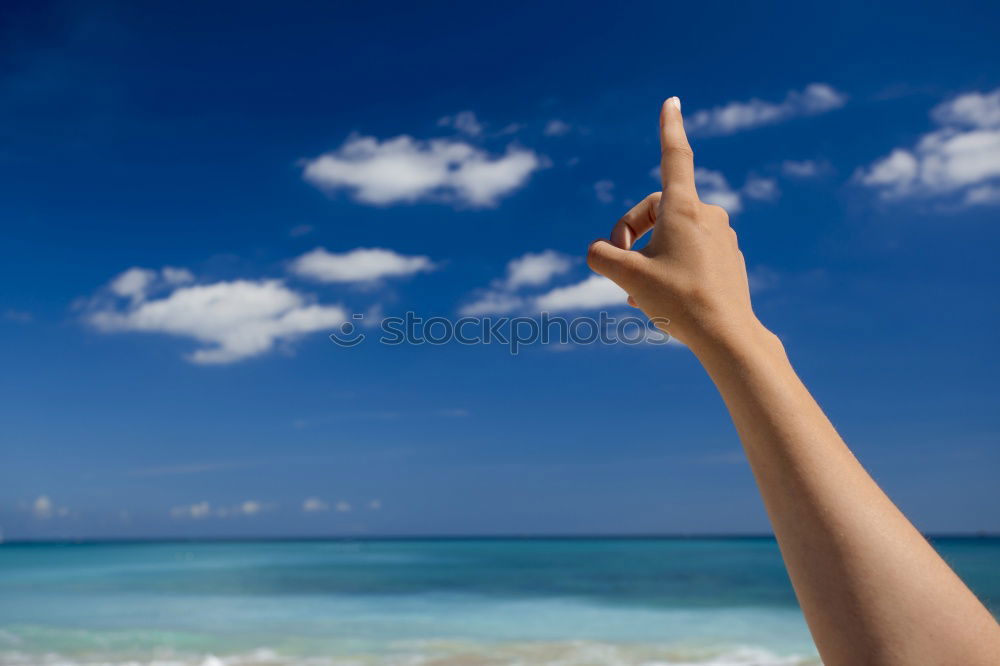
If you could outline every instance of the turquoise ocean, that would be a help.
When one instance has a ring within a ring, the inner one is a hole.
[[[523,539],[0,544],[0,665],[154,664],[158,666],[327,665],[483,666],[659,665],[765,666],[819,663],[773,538],[691,539]],[[996,614],[1000,608],[1000,538],[934,539],[935,546]]]

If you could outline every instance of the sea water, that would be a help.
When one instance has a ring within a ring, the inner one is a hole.
[[[772,538],[727,539],[536,539],[0,544],[0,664],[212,666],[255,664],[459,666],[470,665],[658,665],[770,666],[820,663]],[[996,614],[1000,600],[1000,539],[938,539],[934,544]]]

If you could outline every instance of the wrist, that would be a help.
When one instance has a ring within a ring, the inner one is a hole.
[[[727,325],[707,327],[702,334],[693,337],[688,346],[709,372],[720,363],[728,365],[737,364],[747,360],[764,356],[784,356],[785,352],[781,341],[754,316],[742,322],[733,322]]]

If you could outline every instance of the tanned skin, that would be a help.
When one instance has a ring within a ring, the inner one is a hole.
[[[694,157],[684,129],[679,99],[666,100],[660,114],[662,191],[651,194],[615,224],[608,239],[591,244],[587,261],[594,271],[613,280],[629,294],[629,302],[655,321],[669,320],[666,330],[693,351],[715,383],[731,414],[758,485],[798,599],[822,659],[827,666],[891,665],[992,666],[1000,665],[1000,625],[863,469],[795,372],[779,339],[765,328],[753,312],[744,259],[725,210],[699,201],[694,178]],[[647,247],[633,252],[632,243],[649,231],[653,233]]]

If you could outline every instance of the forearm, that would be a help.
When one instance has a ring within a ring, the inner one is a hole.
[[[662,191],[649,195],[616,223],[608,240],[591,243],[587,263],[597,272],[613,280],[629,294],[629,301],[693,350],[714,380],[731,412],[759,486],[792,581],[821,655],[828,666],[870,664],[915,665],[1000,663],[1000,626],[862,469],[793,370],[779,341],[762,327],[753,314],[745,262],[726,211],[698,200],[692,151],[684,130],[680,101],[671,97],[661,107],[660,126]],[[652,229],[652,238],[641,251],[632,251],[634,241]]]
[[[1000,639],[995,621],[861,467],[795,373],[778,339],[755,323],[736,336],[692,346],[724,398],[739,433],[756,478],[798,598],[824,660],[828,664],[994,664],[1000,655]]]

